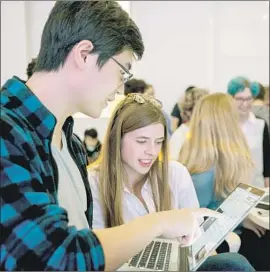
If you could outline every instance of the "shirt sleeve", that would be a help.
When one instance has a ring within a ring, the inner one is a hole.
[[[98,239],[90,229],[86,229],[78,231],[75,227],[68,227],[68,216],[66,211],[54,202],[52,197],[45,188],[44,183],[48,182],[48,178],[40,175],[39,171],[27,156],[24,150],[31,152],[31,146],[26,144],[21,134],[16,138],[14,134],[7,137],[13,140],[7,140],[1,137],[1,166],[0,170],[1,184],[0,206],[1,218],[1,249],[0,270],[33,270],[37,271],[46,270],[56,271],[61,270],[81,270],[85,271],[96,270],[104,270],[105,264],[103,250]],[[12,142],[22,142],[22,145],[16,145]]]
[[[266,123],[265,123],[263,135],[263,173],[264,177],[270,177],[270,139],[268,127]]]
[[[93,204],[93,225],[92,223],[93,229],[103,229],[106,227],[105,224],[103,209],[102,201],[99,190],[98,179],[96,173],[96,172],[89,170],[88,173],[88,178],[90,185],[92,194]]]

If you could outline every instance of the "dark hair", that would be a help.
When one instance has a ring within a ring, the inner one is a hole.
[[[256,97],[256,99],[263,100],[264,100],[265,94],[265,87],[261,84],[258,82],[252,82],[250,85],[250,89],[253,95],[253,93],[258,93]]]
[[[74,45],[83,40],[88,40],[92,42],[94,47],[90,54],[99,54],[97,63],[100,68],[113,56],[125,50],[130,50],[136,55],[139,60],[142,56],[144,51],[144,47],[140,31],[127,12],[123,10],[119,4],[115,1],[56,1],[43,30],[41,42],[41,47],[39,53],[36,67],[36,71],[49,71],[58,70],[64,63],[67,57]]]
[[[33,58],[31,62],[28,64],[26,72],[28,79],[31,77],[34,72],[35,67],[37,60],[36,58]]]
[[[85,130],[84,135],[84,137],[88,136],[92,138],[97,138],[98,136],[97,130],[93,128],[91,129],[89,129]]]
[[[141,94],[145,93],[145,92],[148,87],[148,85],[144,80],[138,79],[133,78],[125,83],[124,88],[124,94],[127,95],[131,93],[141,93]]]
[[[190,86],[186,88],[185,92],[188,92],[193,89],[197,87],[195,86]]]

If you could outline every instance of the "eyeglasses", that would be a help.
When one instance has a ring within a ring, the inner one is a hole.
[[[133,74],[130,73],[128,69],[119,62],[114,58],[112,56],[112,58],[117,65],[121,68],[121,73],[123,77],[122,81],[124,85],[124,83],[125,83],[132,78]]]
[[[235,97],[234,99],[239,103],[241,104],[245,102],[250,103],[253,101],[253,97],[242,98],[240,97]]]

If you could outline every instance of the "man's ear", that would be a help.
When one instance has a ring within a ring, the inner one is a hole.
[[[90,54],[94,48],[94,47],[91,41],[87,40],[82,40],[73,47],[72,52],[74,59],[74,60],[76,64],[79,69],[85,69],[87,68],[86,64],[88,57],[89,59]]]

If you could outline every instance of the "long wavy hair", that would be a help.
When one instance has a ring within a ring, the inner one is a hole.
[[[188,136],[179,154],[179,161],[186,166],[190,174],[202,173],[213,167],[215,168],[215,192],[218,197],[224,197],[235,188],[239,182],[247,183],[250,180],[253,169],[253,163],[251,157],[249,148],[245,138],[239,125],[238,112],[232,97],[223,93],[216,93],[203,97],[197,104],[193,112],[190,123]]]

